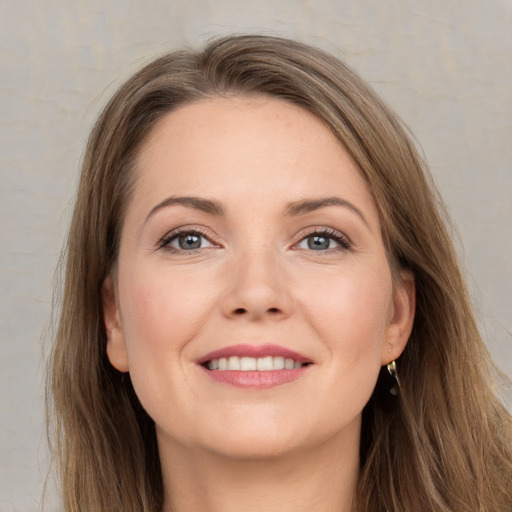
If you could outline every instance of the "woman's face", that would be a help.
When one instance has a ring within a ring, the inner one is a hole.
[[[361,413],[373,390],[381,366],[396,358],[402,352],[411,328],[414,306],[414,285],[409,275],[393,286],[375,203],[354,162],[325,126],[309,112],[283,101],[259,96],[210,99],[184,106],[161,119],[139,155],[137,179],[123,225],[115,293],[107,280],[104,307],[110,361],[120,371],[128,371],[140,401],[155,422],[160,445],[188,447],[231,456],[265,457],[308,448],[333,440],[358,441]]]

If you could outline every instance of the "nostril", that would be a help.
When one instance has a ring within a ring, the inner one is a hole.
[[[243,308],[237,308],[234,312],[235,314],[240,315],[246,313],[246,310]]]
[[[279,309],[274,307],[270,308],[268,310],[269,313],[278,313],[279,311]]]

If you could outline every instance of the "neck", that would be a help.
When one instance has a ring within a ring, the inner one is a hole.
[[[265,510],[284,512],[352,512],[354,495],[359,471],[359,442],[328,442],[310,449],[273,458],[242,460],[210,452],[180,448],[175,445],[171,447],[159,438],[165,491],[164,512],[232,512],[236,511],[253,512]]]

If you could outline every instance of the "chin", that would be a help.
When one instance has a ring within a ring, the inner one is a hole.
[[[315,440],[309,438],[308,432],[315,432],[315,439],[320,434],[319,429],[312,429],[303,418],[285,418],[281,415],[269,414],[250,414],[246,410],[244,414],[232,414],[224,416],[218,421],[213,421],[203,424],[205,428],[194,432],[188,432],[188,439],[184,440],[184,444],[194,445],[200,450],[228,458],[246,460],[259,460],[283,457],[298,451],[303,447],[315,444]]]
[[[350,440],[350,445],[358,444],[361,424],[359,416],[344,424],[334,424],[327,421],[314,424],[308,422],[306,418],[287,418],[287,421],[278,423],[266,422],[259,418],[251,422],[249,417],[244,421],[233,423],[230,429],[221,428],[204,437],[203,448],[212,453],[229,458],[250,461],[282,459],[299,455],[307,451],[319,449],[323,446],[327,446],[328,442],[337,438],[342,444],[335,443],[333,444],[343,450],[343,439]]]
[[[228,442],[219,443],[214,445],[211,443],[204,447],[216,455],[232,459],[244,461],[265,461],[287,457],[301,451],[305,446],[301,443],[297,443],[297,440],[285,439],[274,434],[270,436],[265,437],[260,434],[248,435],[242,436],[238,434],[233,436]]]

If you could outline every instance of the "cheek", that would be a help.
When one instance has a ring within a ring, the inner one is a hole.
[[[194,339],[201,330],[213,298],[208,297],[189,279],[179,279],[161,272],[157,275],[133,272],[133,278],[124,280],[124,289],[120,290],[122,322],[128,358],[130,378],[141,403],[152,418],[173,418],[175,409],[185,410],[187,404],[182,402],[183,389],[188,386],[182,377],[187,374],[187,350],[190,340]]]
[[[303,295],[303,306],[309,317],[309,323],[316,329],[331,357],[347,365],[363,364],[368,366],[372,360],[378,368],[380,366],[381,350],[386,338],[386,330],[389,323],[392,294],[391,278],[384,272],[349,272],[342,275],[330,276],[321,282],[317,281],[314,291]]]
[[[392,292],[391,281],[386,272],[374,272],[370,271],[336,272],[322,278],[317,277],[314,287],[302,287],[300,306],[306,317],[307,327],[314,330],[313,335],[320,340],[322,347],[321,361],[322,365],[319,379],[323,391],[311,398],[310,414],[314,417],[322,418],[322,425],[317,427],[332,433],[340,431],[357,418],[370,398],[376,384],[381,365],[382,349],[386,339],[386,328],[389,321]]]
[[[156,364],[162,364],[166,360],[172,363],[174,359],[169,355],[180,353],[201,327],[211,299],[193,281],[161,273],[155,275],[149,274],[141,275],[133,272],[134,279],[125,281],[126,287],[121,292],[124,299],[121,306],[124,333],[131,367],[139,362],[153,359]]]

